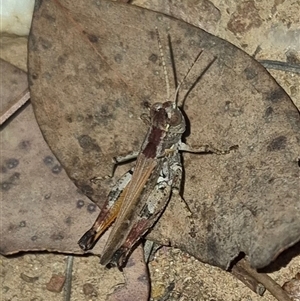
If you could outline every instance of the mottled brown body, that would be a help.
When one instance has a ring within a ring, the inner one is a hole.
[[[90,249],[94,244],[99,236],[103,233],[115,218],[115,223],[109,237],[101,258],[101,264],[115,263],[121,267],[134,244],[151,228],[166,206],[170,198],[174,179],[181,179],[181,167],[180,156],[178,152],[181,141],[181,137],[185,130],[185,121],[181,111],[173,102],[168,101],[164,103],[157,103],[152,106],[150,112],[150,126],[138,156],[132,177],[120,193],[113,207],[107,210],[107,206],[108,200],[98,218],[92,228],[80,239],[79,243],[80,247],[86,250]],[[173,173],[171,169],[175,170],[179,177],[174,177]]]

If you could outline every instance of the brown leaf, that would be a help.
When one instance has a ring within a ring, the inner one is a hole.
[[[139,149],[147,129],[139,119],[140,113],[145,113],[144,104],[165,100],[166,94],[163,71],[159,63],[159,53],[155,32],[157,26],[167,45],[167,33],[171,37],[178,80],[182,78],[200,50],[204,49],[202,56],[186,84],[187,89],[180,94],[181,98],[213,59],[217,58],[188,95],[184,108],[190,127],[186,140],[191,145],[209,144],[222,150],[238,144],[239,149],[225,156],[184,154],[185,179],[183,195],[193,212],[196,219],[192,235],[184,213],[176,211],[181,205],[173,199],[155,231],[150,234],[152,238],[162,242],[167,240],[205,262],[225,268],[241,251],[247,254],[253,267],[263,267],[272,261],[280,252],[300,239],[299,170],[298,166],[300,121],[299,113],[286,94],[263,67],[246,54],[229,43],[181,21],[136,7],[103,1],[93,1],[87,6],[85,1],[56,1],[41,2],[36,7],[30,39],[29,70],[30,85],[36,116],[45,138],[73,181],[95,202],[100,204],[109,189],[109,181],[104,181],[97,185],[91,184],[90,179],[110,173],[112,156]],[[175,225],[181,230],[177,232],[167,230]],[[171,65],[167,54],[167,66]],[[125,171],[123,166],[117,172]]]
[[[43,250],[83,254],[76,243],[82,234],[82,230],[89,226],[90,222],[94,220],[99,212],[98,208],[85,196],[77,191],[75,186],[68,178],[65,172],[50,150],[44,139],[36,122],[31,105],[27,105],[17,117],[9,121],[1,132],[0,146],[1,150],[1,159],[0,163],[2,175],[1,183],[1,209],[3,213],[1,218],[0,237],[1,235],[0,253],[6,255],[22,251]]]
[[[108,297],[107,301],[126,301],[147,300],[149,299],[150,289],[150,284],[148,271],[144,259],[144,254],[142,246],[138,246],[135,250],[130,257],[126,266],[123,270],[125,279],[126,281],[125,285],[119,286],[115,288],[113,293]]]

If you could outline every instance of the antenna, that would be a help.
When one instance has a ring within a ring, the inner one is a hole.
[[[169,79],[166,66],[163,49],[158,29],[159,28],[155,27],[156,31],[161,60],[164,72],[167,91],[167,100],[170,100],[170,86]],[[173,102],[174,109],[178,107],[178,94],[181,87],[184,82],[197,62],[200,58],[202,53],[203,53],[203,49],[201,49],[191,65],[185,75],[176,88],[174,95]],[[197,78],[195,82],[190,88],[189,90],[193,89],[195,85],[207,70],[209,69],[216,59],[216,57],[213,58],[213,59],[204,70]],[[169,36],[169,44],[171,55],[172,58],[172,54],[171,41]],[[183,101],[182,106],[183,104],[185,99],[189,93],[191,91],[188,91],[184,98],[183,97]],[[175,68],[174,57],[172,61],[173,65],[173,68]],[[175,80],[176,82],[176,74],[174,74]]]
[[[157,36],[158,45],[160,53],[160,56],[163,68],[165,78],[167,93],[167,100],[171,99],[170,98],[170,86],[169,79],[167,71],[166,64],[165,62],[163,49],[160,37],[159,32],[157,27],[155,27]]]
[[[198,60],[199,60],[200,57],[203,52],[202,48],[200,51],[189,68],[187,72],[183,78],[178,85],[175,91],[174,100],[174,102],[176,105],[177,106],[178,93],[180,88],[185,81],[188,76]]]

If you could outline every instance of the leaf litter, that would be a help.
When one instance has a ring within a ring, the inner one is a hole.
[[[60,2],[55,1],[46,7],[42,5],[36,9],[30,43],[30,87],[36,116],[47,142],[76,185],[96,203],[101,204],[111,184],[108,180],[93,187],[89,180],[95,176],[108,175],[110,166],[110,159],[115,155],[138,149],[146,130],[138,119],[139,115],[145,111],[142,105],[146,102],[163,101],[166,94],[156,41],[153,33],[156,25],[163,34],[171,36],[178,79],[182,77],[200,47],[205,51],[197,71],[199,75],[211,59],[217,57],[216,63],[211,66],[188,95],[184,109],[190,123],[190,132],[186,139],[190,145],[211,144],[221,148],[239,144],[238,151],[226,157],[210,155],[201,156],[184,155],[185,179],[183,196],[196,216],[195,237],[191,237],[184,212],[176,212],[181,205],[172,199],[166,212],[151,234],[151,238],[161,243],[170,242],[205,262],[226,268],[240,252],[246,252],[253,267],[264,267],[282,251],[299,239],[299,210],[297,200],[297,186],[299,146],[299,113],[285,93],[261,66],[240,50],[228,43],[182,22],[162,15],[105,2],[95,3],[82,14],[81,2],[71,6],[68,1]],[[118,17],[127,20],[128,27],[117,26]],[[64,30],[52,30],[49,21]],[[175,224],[179,231],[172,231]],[[89,217],[85,224],[91,222]]]

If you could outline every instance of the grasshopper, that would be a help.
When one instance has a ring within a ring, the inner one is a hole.
[[[136,157],[136,165],[119,179],[111,191],[100,213],[92,227],[81,238],[78,243],[81,248],[86,251],[92,248],[98,239],[114,221],[114,224],[100,260],[101,265],[117,265],[120,269],[124,266],[131,251],[136,244],[153,226],[167,206],[172,194],[179,194],[182,177],[182,168],[181,151],[197,153],[209,152],[220,153],[227,153],[227,151],[219,151],[206,145],[195,150],[182,142],[182,136],[186,129],[186,121],[177,103],[178,94],[180,87],[201,55],[201,50],[175,91],[174,99],[170,101],[169,81],[161,43],[158,30],[156,28],[159,49],[167,87],[167,101],[163,103],[154,103],[150,109],[150,117],[141,116],[142,120],[148,124],[149,128],[139,152],[125,157],[116,157],[114,163],[117,164]]]

